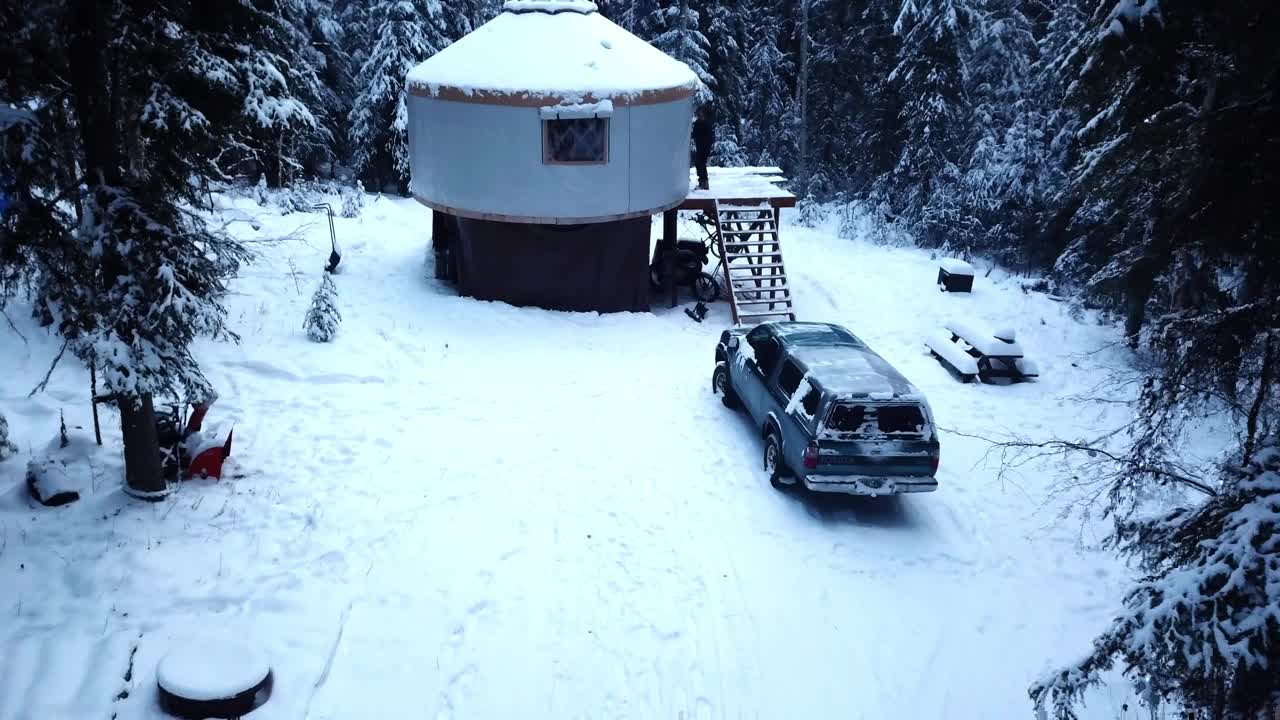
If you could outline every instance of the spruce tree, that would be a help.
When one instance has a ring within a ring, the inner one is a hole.
[[[901,101],[898,130],[901,153],[886,180],[888,197],[892,198],[896,209],[914,223],[920,242],[938,246],[966,228],[970,218],[962,216],[957,193],[961,178],[960,161],[970,113],[962,79],[962,53],[966,46],[965,30],[971,19],[964,0],[942,0],[927,3],[904,0],[893,30],[901,40],[897,63],[888,77]]]
[[[317,94],[321,120],[329,143],[309,157],[308,169],[320,171],[325,175],[333,176],[336,163],[347,161],[346,124],[353,93],[353,77],[357,68],[350,57],[346,28],[340,20],[335,0],[298,0],[301,16],[294,21],[298,27],[297,38],[308,48],[307,59],[315,75],[327,92]]]
[[[304,324],[304,328],[309,338],[314,341],[324,343],[332,341],[336,335],[341,321],[341,315],[337,305],[337,290],[330,273],[325,272],[319,285],[313,296]]]
[[[184,1],[168,9],[169,14],[182,16],[182,28],[193,55],[187,69],[198,76],[191,94],[208,121],[218,128],[221,147],[216,157],[218,169],[225,175],[265,175],[272,188],[286,185],[332,154],[334,110],[341,105],[332,85],[324,79],[324,56],[313,44],[309,25],[325,7],[319,0],[279,0],[268,3],[237,3],[214,5]]]
[[[18,449],[16,445],[11,442],[9,436],[9,426],[4,414],[0,411],[0,461],[4,460],[17,453]]]
[[[407,192],[409,177],[409,153],[407,133],[406,76],[411,69],[469,31],[469,20],[435,2],[398,0],[380,0],[367,10],[367,24],[376,39],[363,63],[355,80],[356,93],[349,116],[349,138],[353,149],[352,158],[353,168],[378,191],[392,188],[402,193]]]
[[[878,202],[875,191],[884,187],[883,180],[896,165],[901,154],[903,141],[900,131],[901,102],[896,88],[889,79],[897,61],[902,39],[892,30],[900,8],[893,0],[870,0],[859,7],[830,3],[822,22],[816,24],[814,31],[818,49],[812,98],[814,103],[814,141],[820,149],[813,154],[827,174],[836,179],[835,185],[860,199]]]
[[[1146,571],[1110,628],[1097,638],[1089,656],[1032,686],[1033,699],[1062,719],[1073,717],[1083,691],[1117,663],[1154,698],[1202,717],[1252,719],[1275,706],[1280,622],[1275,616],[1277,576],[1276,432],[1280,419],[1280,251],[1275,242],[1278,147],[1273,136],[1280,117],[1273,92],[1280,52],[1255,38],[1260,29],[1278,26],[1280,11],[1273,3],[1097,2],[1087,4],[1088,22],[1056,62],[1070,89],[1065,98],[1081,118],[1068,157],[1075,157],[1052,230],[1062,252],[1055,267],[1061,279],[1087,301],[1122,314],[1131,344],[1143,349],[1148,365],[1114,469],[1104,478],[1108,512],[1118,519],[1114,542]],[[1203,438],[1199,418],[1214,417],[1235,433],[1225,471],[1205,480],[1187,449]],[[1138,509],[1153,487],[1171,480],[1200,487],[1209,497],[1149,520]]]
[[[709,69],[710,58],[707,39],[700,29],[700,13],[691,5],[690,0],[660,0],[643,27],[641,35],[650,41],[655,47],[687,65],[700,80],[696,96],[699,103],[712,102],[715,83]]]
[[[704,36],[708,38],[708,70],[715,81],[715,142],[712,148],[711,163],[721,166],[742,166],[748,163],[747,153],[743,145],[743,120],[754,84],[748,74],[743,48],[752,44],[746,40],[744,0],[708,0],[701,15]]]
[[[122,418],[127,487],[135,494],[153,498],[165,494],[152,400],[158,394],[176,394],[198,403],[213,393],[190,351],[195,336],[231,337],[221,300],[227,282],[248,254],[235,240],[208,227],[200,213],[208,202],[199,179],[213,174],[218,137],[209,119],[217,108],[201,105],[232,80],[203,50],[214,40],[204,36],[197,19],[204,7],[179,2],[158,6],[140,1],[98,0],[70,5],[52,2],[31,3],[26,16],[55,29],[56,44],[47,51],[33,45],[46,39],[33,32],[9,36],[40,61],[11,72],[3,88],[9,105],[33,108],[26,120],[5,128],[5,155],[20,181],[14,185],[14,203],[2,226],[1,246],[19,248],[39,303],[49,308],[67,351],[96,368],[102,392],[118,406]],[[69,187],[63,184],[68,174],[80,180]]]
[[[1183,709],[1188,716],[1243,720],[1270,716],[1280,695],[1280,598],[1280,439],[1272,434],[1242,464],[1225,467],[1219,493],[1198,507],[1180,507],[1154,518],[1122,523],[1118,535],[1122,551],[1137,558],[1144,575],[1126,597],[1122,611],[1094,642],[1091,652],[1081,661],[1051,673],[1032,686],[1030,693],[1038,707],[1063,720],[1073,719],[1085,691],[1101,681],[1101,675],[1118,664],[1142,686],[1142,694],[1152,706],[1164,704]]]
[[[1031,18],[1024,13],[1023,4],[1014,0],[984,0],[975,4],[968,35],[970,48],[964,81],[972,110],[965,146],[971,150],[967,159],[961,157],[963,179],[958,190],[960,211],[971,233],[962,239],[965,246],[989,256],[1008,267],[1025,267],[1033,256],[1034,222],[1061,184],[1055,161],[1046,144],[1047,112],[1045,101],[1052,96],[1034,85],[1038,49]]]
[[[746,76],[750,78],[750,92],[745,95],[742,142],[749,164],[774,165],[778,157],[789,157],[793,154],[789,149],[794,139],[786,136],[784,124],[791,93],[787,77],[792,68],[790,60],[778,45],[782,37],[781,15],[777,0],[748,0],[747,26],[752,28],[754,39],[746,47],[744,58]]]

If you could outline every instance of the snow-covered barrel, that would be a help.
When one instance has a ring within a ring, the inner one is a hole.
[[[408,76],[408,126],[413,194],[420,202],[458,217],[526,223],[559,224],[590,223],[649,216],[679,204],[688,193],[689,141],[697,79],[690,69],[598,14],[595,4],[584,0],[509,0],[500,15],[413,69]]]

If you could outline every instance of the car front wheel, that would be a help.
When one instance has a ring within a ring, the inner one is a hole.
[[[740,407],[740,403],[730,381],[727,366],[723,362],[717,365],[713,375],[712,383],[714,392],[720,396],[724,405],[729,408],[735,410]]]
[[[787,468],[782,451],[781,443],[776,431],[770,430],[766,437],[764,456],[764,470],[769,474],[771,485],[777,489],[785,489],[794,485],[795,479]]]

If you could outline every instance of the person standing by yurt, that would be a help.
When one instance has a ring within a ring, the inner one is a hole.
[[[694,157],[698,180],[698,187],[704,190],[709,189],[709,181],[707,167],[714,141],[714,116],[712,106],[708,103],[703,103],[698,107],[697,112],[692,128],[692,135],[695,148]]]

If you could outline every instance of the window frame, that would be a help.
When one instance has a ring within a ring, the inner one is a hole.
[[[544,165],[582,166],[605,165],[609,163],[611,151],[611,116],[591,116],[589,117],[571,117],[567,118],[553,117],[539,118],[542,125],[542,161]],[[551,155],[550,131],[552,122],[589,121],[603,122],[603,142],[604,146],[603,159],[582,161],[556,160]]]
[[[821,393],[818,388],[810,384],[809,391],[801,400],[797,407],[797,411],[801,412],[806,419],[812,420],[816,418],[821,405]]]
[[[803,382],[806,374],[792,358],[784,358],[780,366],[776,383],[778,389],[787,400],[789,401]],[[789,370],[796,374],[796,379],[795,386],[789,390],[784,384],[784,380]]]

